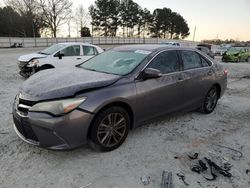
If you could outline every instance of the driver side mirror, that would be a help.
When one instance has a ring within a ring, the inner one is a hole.
[[[147,79],[158,78],[162,76],[162,74],[160,70],[152,68],[147,68],[143,71],[142,75],[143,79]]]
[[[62,58],[64,55],[64,53],[60,51],[58,53],[58,58],[61,59],[62,59]]]

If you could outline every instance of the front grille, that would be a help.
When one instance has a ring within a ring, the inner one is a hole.
[[[36,135],[30,125],[26,122],[24,121],[26,120],[21,120],[21,122],[19,122],[14,116],[13,120],[14,118],[14,122],[17,129],[26,139],[34,140],[34,141],[38,142],[38,139]]]
[[[36,104],[38,102],[32,101],[30,101],[19,98],[19,104],[23,104],[31,107],[32,106]]]
[[[38,102],[30,101],[19,98],[19,100],[17,106],[17,110],[23,114],[23,115],[27,115],[30,108]]]

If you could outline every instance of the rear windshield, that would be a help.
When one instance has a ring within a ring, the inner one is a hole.
[[[111,50],[103,53],[85,62],[78,67],[80,67],[86,69],[95,71],[99,72],[103,72],[111,74],[121,75],[125,75],[129,73],[135,69],[142,61],[147,55],[151,53],[152,52],[139,50],[133,51],[117,51]]]

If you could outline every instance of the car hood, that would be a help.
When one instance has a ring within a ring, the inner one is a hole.
[[[48,56],[48,55],[36,53],[32,53],[32,54],[23,55],[18,58],[18,61],[24,62],[28,62],[33,59],[35,59],[44,58]]]
[[[121,76],[103,73],[91,71],[81,68],[74,67],[69,69],[60,69],[62,68],[46,70],[37,73],[32,76],[24,82],[20,89],[21,94],[23,99],[34,101],[38,101],[59,98],[69,97],[74,96],[77,92],[97,88],[104,87],[112,84],[118,80]]]

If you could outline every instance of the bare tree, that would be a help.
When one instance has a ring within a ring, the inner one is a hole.
[[[10,6],[21,14],[25,14],[27,12],[36,12],[38,8],[38,4],[39,5],[37,0],[5,0],[5,4],[9,6]]]
[[[43,12],[44,20],[48,27],[51,31],[53,37],[56,37],[59,26],[60,26],[67,23],[70,18],[71,14],[71,10],[72,2],[69,0],[40,0],[40,7],[42,8]]]
[[[8,6],[9,6],[19,13],[24,19],[25,17],[25,22],[21,24],[24,24],[25,31],[24,32],[24,36],[26,36],[26,35],[35,37],[36,36],[40,36],[41,29],[42,30],[45,26],[45,25],[42,18],[42,12],[40,8],[39,9],[39,4],[38,0],[5,0],[5,4]]]
[[[74,20],[76,24],[77,28],[77,36],[80,33],[81,29],[81,28],[86,27],[89,22],[90,18],[90,17],[89,13],[85,10],[82,4],[80,4],[75,10],[75,15]],[[80,30],[79,28],[80,25]]]

